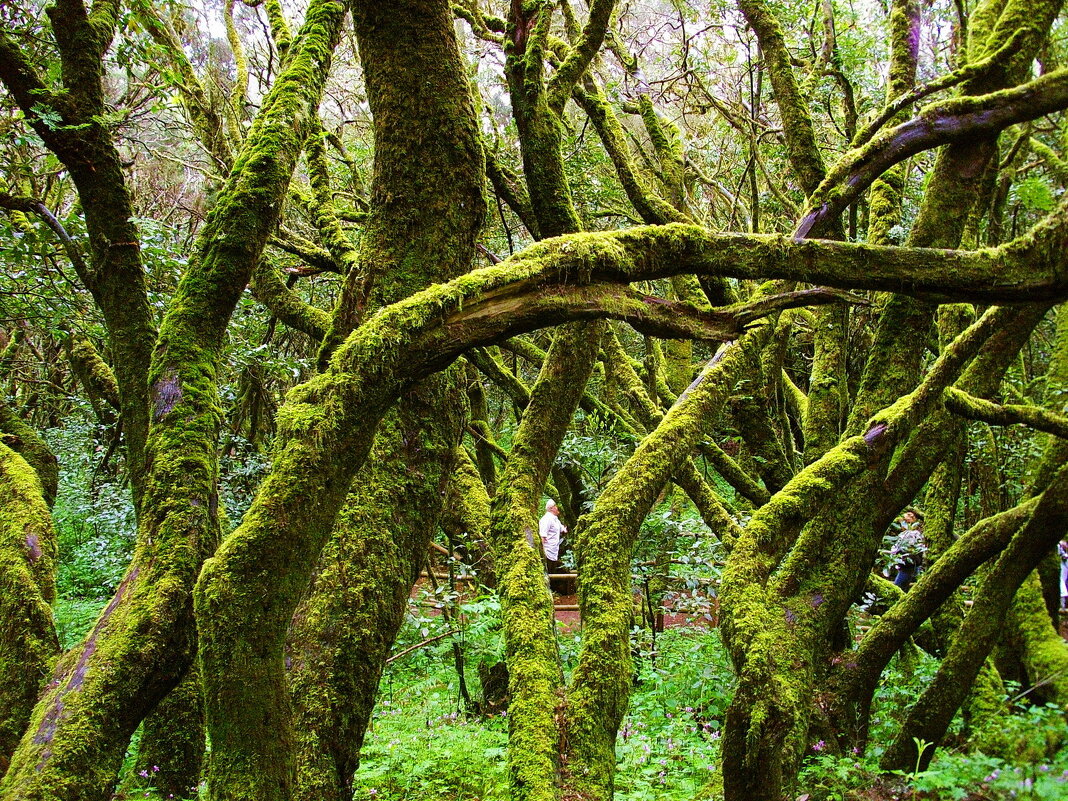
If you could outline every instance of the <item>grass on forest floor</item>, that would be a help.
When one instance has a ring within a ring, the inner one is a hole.
[[[943,748],[927,771],[897,776],[880,776],[877,759],[900,723],[898,719],[937,667],[933,659],[913,656],[892,664],[877,698],[872,727],[872,746],[867,754],[833,754],[825,742],[812,744],[797,793],[811,801],[907,801],[914,799],[993,801],[1025,798],[1049,801],[1068,799],[1068,730],[1063,711],[1052,706],[1030,706],[1003,720],[999,730],[1001,757]],[[382,694],[357,778],[356,798],[395,801],[491,801],[507,798],[506,716],[483,718],[462,713],[449,645],[441,644],[418,653],[406,664],[392,666],[383,681]],[[630,708],[617,741],[616,800],[623,801],[718,799],[722,790],[718,773],[720,727],[734,681],[716,631],[677,628],[659,635],[655,655],[640,632],[635,641],[646,645],[640,656]],[[566,671],[577,651],[578,635],[561,635],[561,652]]]

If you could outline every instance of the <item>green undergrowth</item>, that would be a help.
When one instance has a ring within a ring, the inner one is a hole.
[[[632,641],[638,645],[640,654],[634,691],[616,743],[617,766],[615,798],[636,801],[651,799],[703,799],[716,797],[721,784],[718,772],[722,720],[733,690],[733,675],[717,632],[698,628],[676,628],[659,634],[654,645],[647,632],[636,633]]]
[[[991,724],[996,730],[974,732],[968,738],[958,714],[950,733],[950,745],[939,750],[927,770],[900,771],[890,775],[880,774],[878,763],[886,743],[890,742],[908,707],[932,677],[937,664],[925,656],[908,663],[896,658],[888,669],[874,703],[871,744],[866,753],[837,754],[822,740],[812,744],[799,779],[799,789],[811,801],[868,801],[874,799],[957,801],[1009,801],[1016,799],[1059,801],[1068,797],[1068,722],[1062,709],[1054,705],[1021,706]],[[987,754],[970,746],[972,742],[996,743],[997,754]]]
[[[387,668],[356,778],[356,799],[483,801],[507,798],[507,713],[484,715],[466,711],[461,699],[450,637],[412,652]],[[673,629],[658,635],[654,644],[648,633],[636,631],[632,641],[638,657],[631,707],[617,739],[616,800],[713,798],[718,784],[715,768],[719,760],[720,727],[732,687],[731,672],[716,632],[696,629]],[[465,653],[465,676],[473,699],[479,700],[478,662],[499,658],[491,642],[498,636],[499,614],[495,601],[485,597],[463,606],[466,621],[454,637]],[[429,604],[445,599],[446,592],[421,596],[399,637],[394,653],[448,630],[442,618],[428,614]],[[579,634],[559,633],[560,652],[566,675],[577,661]]]
[[[132,553],[136,535],[136,520],[128,486],[116,478],[113,468],[120,457],[114,454],[105,462],[108,444],[87,417],[72,416],[65,428],[48,432],[49,445],[60,455],[59,491],[52,511],[57,533],[59,552],[56,599],[54,614],[61,647],[66,650],[76,644],[89,629],[121,580]]]
[[[494,801],[507,798],[507,769],[505,759],[507,740],[507,714],[479,715],[465,709],[454,659],[454,642],[463,654],[467,687],[477,702],[479,661],[499,661],[502,653],[499,603],[491,596],[482,596],[463,604],[458,594],[443,583],[434,590],[426,590],[415,599],[394,648],[395,654],[450,631],[454,634],[408,653],[386,667],[379,688],[379,696],[361,755],[361,764],[355,778],[354,799],[405,799],[409,801],[442,799]],[[458,614],[447,620],[439,611],[457,609]]]

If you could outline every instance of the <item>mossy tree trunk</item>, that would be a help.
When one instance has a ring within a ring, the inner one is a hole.
[[[1068,646],[1061,637],[1049,614],[1040,579],[1037,573],[1024,580],[1007,618],[1020,646],[1019,654],[1028,680],[1036,689],[1036,697],[1064,705],[1068,700]],[[1068,311],[1062,306],[1056,310],[1056,326],[1050,360],[1046,373],[1045,406],[1053,411],[1063,411],[1063,400],[1068,387]],[[1068,445],[1063,438],[1046,434],[1045,446],[1031,471],[1030,495],[1044,491],[1058,465],[1068,459]]]
[[[204,706],[199,671],[194,663],[186,675],[163,699],[143,721],[134,773],[147,775],[152,786],[161,797],[167,799],[194,796],[199,785],[205,754]]]
[[[288,643],[289,680],[297,733],[297,799],[348,799],[381,674],[441,512],[441,503],[467,417],[467,404],[456,370],[428,379],[405,394],[378,431],[371,459],[357,475],[305,599],[295,615]],[[354,21],[374,119],[375,161],[370,217],[320,355],[327,354],[360,320],[366,307],[378,308],[403,299],[434,283],[469,271],[484,215],[484,160],[468,84],[458,50],[449,5],[437,0],[421,0],[403,3],[362,3],[354,6]]]
[[[457,403],[451,374],[428,378],[401,398],[398,411],[391,412],[379,429],[370,460],[357,475],[322,555],[307,596],[298,608],[291,626],[286,651],[288,685],[293,703],[297,753],[296,798],[347,801],[352,798],[352,782],[385,661],[404,616],[410,591],[425,560],[428,544],[441,512],[441,503],[463,427],[465,406]]]
[[[182,279],[164,321],[150,370],[152,424],[146,451],[146,478],[140,504],[138,544],[128,573],[84,642],[62,659],[0,786],[0,798],[94,800],[108,797],[130,736],[140,721],[179,680],[191,662],[195,647],[191,591],[202,561],[218,540],[217,443],[220,421],[216,384],[217,364],[229,318],[276,221],[301,142],[309,109],[317,105],[345,10],[338,2],[312,2],[291,58],[266,97],[232,173],[204,227],[196,259]]]
[[[0,555],[0,774],[7,770],[10,757],[23,733],[40,691],[47,681],[59,648],[51,607],[55,599],[55,573],[58,548],[50,514],[38,475],[26,460],[0,440]]]
[[[37,134],[69,171],[76,187],[89,238],[89,261],[73,260],[79,278],[92,295],[103,316],[113,356],[131,483],[136,504],[144,488],[145,458],[150,406],[148,375],[156,334],[140,254],[139,235],[121,158],[106,122],[108,111],[104,88],[104,59],[120,22],[121,2],[94,2],[89,10],[82,0],[60,0],[47,9],[60,64],[47,65],[61,74],[59,85],[52,85],[6,34],[0,34],[0,78]],[[59,116],[62,124],[49,123],[38,112],[44,109]]]

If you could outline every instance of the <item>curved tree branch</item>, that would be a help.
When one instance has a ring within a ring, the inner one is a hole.
[[[922,151],[945,144],[964,141],[994,134],[1012,125],[1037,118],[1068,107],[1068,69],[1061,69],[1020,86],[976,97],[963,97],[925,107],[912,119],[881,134],[864,147],[850,152],[831,170],[813,195],[809,208],[795,230],[795,237],[803,237],[817,225],[838,215],[876,179],[892,166]]]
[[[970,419],[982,421],[994,425],[1008,425],[1021,424],[1063,438],[1068,438],[1068,417],[1040,407],[1021,405],[1001,405],[972,395],[954,387],[948,387],[944,394],[944,404],[953,413]]]

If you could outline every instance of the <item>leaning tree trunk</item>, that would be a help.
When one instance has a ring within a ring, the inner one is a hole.
[[[297,789],[293,797],[310,801],[349,801],[352,797],[352,783],[385,662],[405,613],[409,594],[423,564],[441,509],[441,503],[466,418],[451,372],[429,378],[404,396],[380,427],[369,460],[357,475],[320,560],[309,593],[296,612],[287,644],[288,684],[293,702],[297,752]]]
[[[150,377],[152,390],[152,425],[146,452],[147,477],[139,509],[139,539],[133,560],[116,593],[81,646],[63,657],[0,784],[0,799],[84,801],[108,798],[133,730],[188,669],[195,650],[191,592],[201,564],[218,539],[217,440],[221,419],[217,393],[217,366],[230,317],[276,221],[292,175],[309,109],[318,103],[345,10],[336,0],[314,0],[286,65],[264,99],[263,108],[205,226],[196,258],[181,282],[163,323]]]
[[[1068,531],[1068,466],[1062,466],[1041,497],[1031,518],[1015,535],[1009,545],[998,558],[978,589],[973,604],[949,653],[940,666],[936,676],[911,709],[900,731],[881,759],[880,765],[885,770],[925,769],[934,753],[933,746],[942,740],[954,715],[982,667],[1004,624],[1006,613],[1018,588],[1042,558]]]
[[[287,653],[291,661],[289,683],[297,726],[296,799],[351,799],[353,778],[380,677],[440,515],[442,499],[467,418],[467,402],[455,371],[427,379],[404,395],[378,431],[370,462],[358,473],[318,567],[309,593],[294,617]],[[354,21],[374,119],[375,159],[371,216],[361,238],[357,264],[350,269],[321,353],[321,359],[359,323],[364,306],[381,307],[401,300],[432,284],[469,271],[484,216],[484,161],[470,91],[458,50],[450,8],[438,0],[408,0],[403,3],[368,2],[354,5]]]
[[[44,499],[40,480],[29,463],[0,440],[0,541],[0,775],[7,769],[10,757],[23,733],[40,691],[46,683],[59,648],[51,607],[55,599],[55,569],[58,549],[50,513]]]

